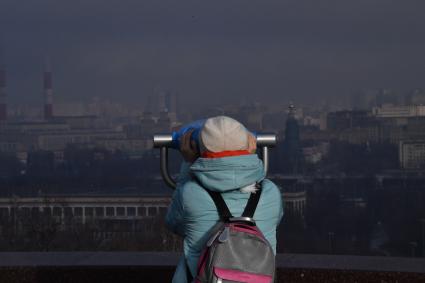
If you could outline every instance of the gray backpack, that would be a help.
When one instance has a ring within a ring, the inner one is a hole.
[[[207,242],[199,259],[197,269],[197,275],[194,281],[196,283],[233,283],[237,282],[256,283],[270,283],[274,281],[275,267],[275,256],[270,244],[256,225],[253,216],[261,194],[261,185],[257,183],[258,192],[251,194],[241,217],[234,217],[230,212],[224,200],[219,192],[214,192],[206,189],[213,200],[219,213],[221,221],[212,229],[211,236]],[[192,276],[188,269],[188,277]],[[189,282],[193,282],[193,278],[189,278]]]

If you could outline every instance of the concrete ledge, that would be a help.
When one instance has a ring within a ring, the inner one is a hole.
[[[13,252],[9,253],[0,253],[0,283],[24,282],[76,282],[80,283],[91,282],[171,282],[172,275],[179,256],[175,253],[145,252],[53,252],[49,253],[37,252]],[[354,282],[425,282],[425,260],[409,258],[368,257],[352,256],[288,254],[278,254],[277,259],[278,282],[345,282],[349,283]]]
[[[118,267],[125,266],[135,266],[139,267],[144,266],[156,266],[160,267],[167,266],[171,267],[176,265],[180,255],[176,253],[156,252],[0,252],[0,267],[75,267],[89,267],[98,266],[107,267],[114,266]]]
[[[278,254],[276,260],[277,267],[286,269],[291,268],[321,269],[338,270],[365,271],[375,271],[402,272],[425,273],[425,258],[411,258],[389,257],[358,256],[342,255],[300,254]]]

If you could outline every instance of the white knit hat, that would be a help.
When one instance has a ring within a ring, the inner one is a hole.
[[[248,135],[248,131],[242,124],[235,120],[229,117],[223,116],[218,116],[207,119],[200,133],[200,143],[201,151],[206,149],[211,152],[231,151],[238,150],[247,150],[249,146]]]

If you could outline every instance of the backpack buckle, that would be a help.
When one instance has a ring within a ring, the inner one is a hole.
[[[221,243],[226,242],[229,238],[230,234],[229,227],[225,227],[223,231],[221,233],[218,239],[219,242]]]

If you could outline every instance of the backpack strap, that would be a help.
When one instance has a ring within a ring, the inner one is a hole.
[[[258,190],[254,193],[251,193],[246,206],[242,214],[242,217],[246,217],[253,218],[254,214],[260,198],[262,190],[262,186],[261,183],[256,183],[256,185],[255,185]]]
[[[228,219],[233,217],[233,216],[227,206],[223,198],[219,192],[209,190],[205,188],[204,188],[208,193],[213,200],[215,204],[219,214],[221,220],[226,222]]]
[[[192,176],[192,179],[197,182],[197,184],[201,187],[209,194],[212,199],[213,200],[218,212],[221,221],[226,222],[227,222],[229,218],[233,217],[224,200],[221,195],[221,193],[214,191],[212,191],[204,187],[198,179],[194,176]]]
[[[213,200],[215,204],[219,214],[221,220],[225,222],[232,218],[233,216],[227,206],[222,196],[219,192],[209,190],[202,185],[197,178],[193,178],[198,184],[200,186],[205,189],[210,196]],[[241,217],[246,217],[253,218],[254,214],[260,198],[262,190],[262,184],[257,182],[255,186],[258,190],[254,193],[251,193],[246,206],[243,213]]]

